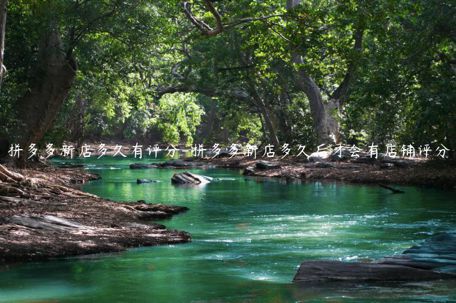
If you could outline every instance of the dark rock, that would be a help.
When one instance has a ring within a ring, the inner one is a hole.
[[[293,281],[296,282],[318,282],[341,281],[364,282],[381,282],[404,281],[422,281],[440,279],[456,278],[456,275],[438,272],[406,266],[393,264],[369,263],[355,263],[336,261],[309,261],[302,263]]]
[[[204,163],[195,161],[191,161],[187,160],[186,161],[182,160],[171,160],[159,164],[158,166],[162,168],[190,168],[195,167],[204,166]]]
[[[254,176],[256,174],[254,168],[252,166],[248,166],[250,167],[245,168],[243,172],[243,175],[248,176]]]
[[[281,167],[279,164],[267,161],[260,161],[256,162],[255,166],[257,169],[266,170],[273,169],[277,169]]]
[[[161,181],[157,180],[143,179],[137,179],[137,184],[141,184],[154,183],[158,183]]]
[[[210,183],[210,181],[213,179],[210,177],[194,174],[189,172],[186,172],[182,173],[174,174],[172,178],[171,179],[172,184],[182,185],[185,184],[194,185],[198,185]]]
[[[358,282],[367,281],[387,282],[396,281],[421,281],[437,279],[456,279],[456,234],[452,233],[440,233],[426,240],[420,245],[412,247],[403,252],[403,254],[391,257],[385,257],[377,262],[369,263],[354,263],[335,261],[307,261],[302,263],[294,279],[295,282],[330,281],[354,281]]]
[[[157,168],[157,165],[153,164],[147,164],[137,163],[133,163],[135,164],[130,164],[130,169],[148,169]]]

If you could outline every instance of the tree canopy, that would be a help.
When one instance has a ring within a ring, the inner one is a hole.
[[[189,1],[105,0],[101,1],[79,0],[18,0],[7,3],[3,65],[7,68],[1,84],[0,103],[1,136],[23,143],[68,140],[73,141],[109,139],[118,140],[144,140],[174,144],[256,142],[276,144],[295,143],[310,145],[339,142],[352,144],[393,142],[418,145],[439,142],[454,150],[456,146],[456,110],[455,3],[445,0],[356,0],[220,1],[198,0]]]

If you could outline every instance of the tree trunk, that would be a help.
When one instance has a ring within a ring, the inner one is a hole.
[[[291,52],[292,62],[298,65],[295,77],[296,86],[304,92],[308,99],[313,120],[313,125],[315,133],[317,137],[317,143],[322,144],[333,143],[339,139],[339,126],[337,121],[331,114],[332,109],[336,109],[336,102],[332,102],[326,107],[323,101],[320,89],[314,80],[303,67],[304,60],[302,56],[293,50]],[[286,7],[289,12],[301,3],[301,0],[287,0],[287,5]]]
[[[76,72],[77,67],[74,59],[71,53],[65,54],[62,50],[63,48],[58,31],[54,29],[49,31],[44,38],[39,50],[39,54],[35,77],[27,93],[17,101],[17,111],[19,120],[21,124],[19,126],[21,130],[19,143],[26,148],[31,143],[37,143],[42,139],[46,132],[52,125],[59,111],[71,88]]]
[[[0,89],[2,84],[4,74],[6,70],[6,69],[3,63],[4,61],[5,36],[6,25],[7,9],[7,0],[0,0]]]

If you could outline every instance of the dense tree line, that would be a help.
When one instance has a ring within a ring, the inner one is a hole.
[[[418,145],[439,142],[451,149],[456,148],[456,112],[455,3],[445,0],[305,0],[221,1],[71,0],[1,0],[0,5],[0,32],[6,33],[0,44],[0,105],[1,137],[23,144],[69,140],[131,139],[190,144],[196,142],[213,143],[252,142],[316,144],[338,142],[354,144],[395,142]]]

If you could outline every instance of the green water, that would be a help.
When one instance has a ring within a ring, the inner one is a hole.
[[[170,184],[170,177],[177,171],[168,169],[130,170],[128,164],[136,161],[129,159],[115,160],[111,159],[87,161],[90,169],[101,175],[103,179],[86,185],[83,190],[114,200],[123,201],[145,200],[151,202],[188,206],[190,211],[163,222],[170,228],[185,230],[192,234],[193,242],[187,244],[133,249],[126,252],[0,267],[0,302],[391,302],[456,302],[456,281],[387,285],[334,285],[298,287],[290,283],[300,262],[304,260],[329,259],[352,261],[378,258],[398,253],[436,232],[456,230],[456,205],[455,192],[424,188],[402,187],[406,194],[396,195],[377,187],[328,183],[287,184],[276,181],[266,181],[245,178],[236,170],[213,169],[192,171],[220,179],[203,187],[177,187]],[[161,183],[136,185],[136,178],[156,179]]]

